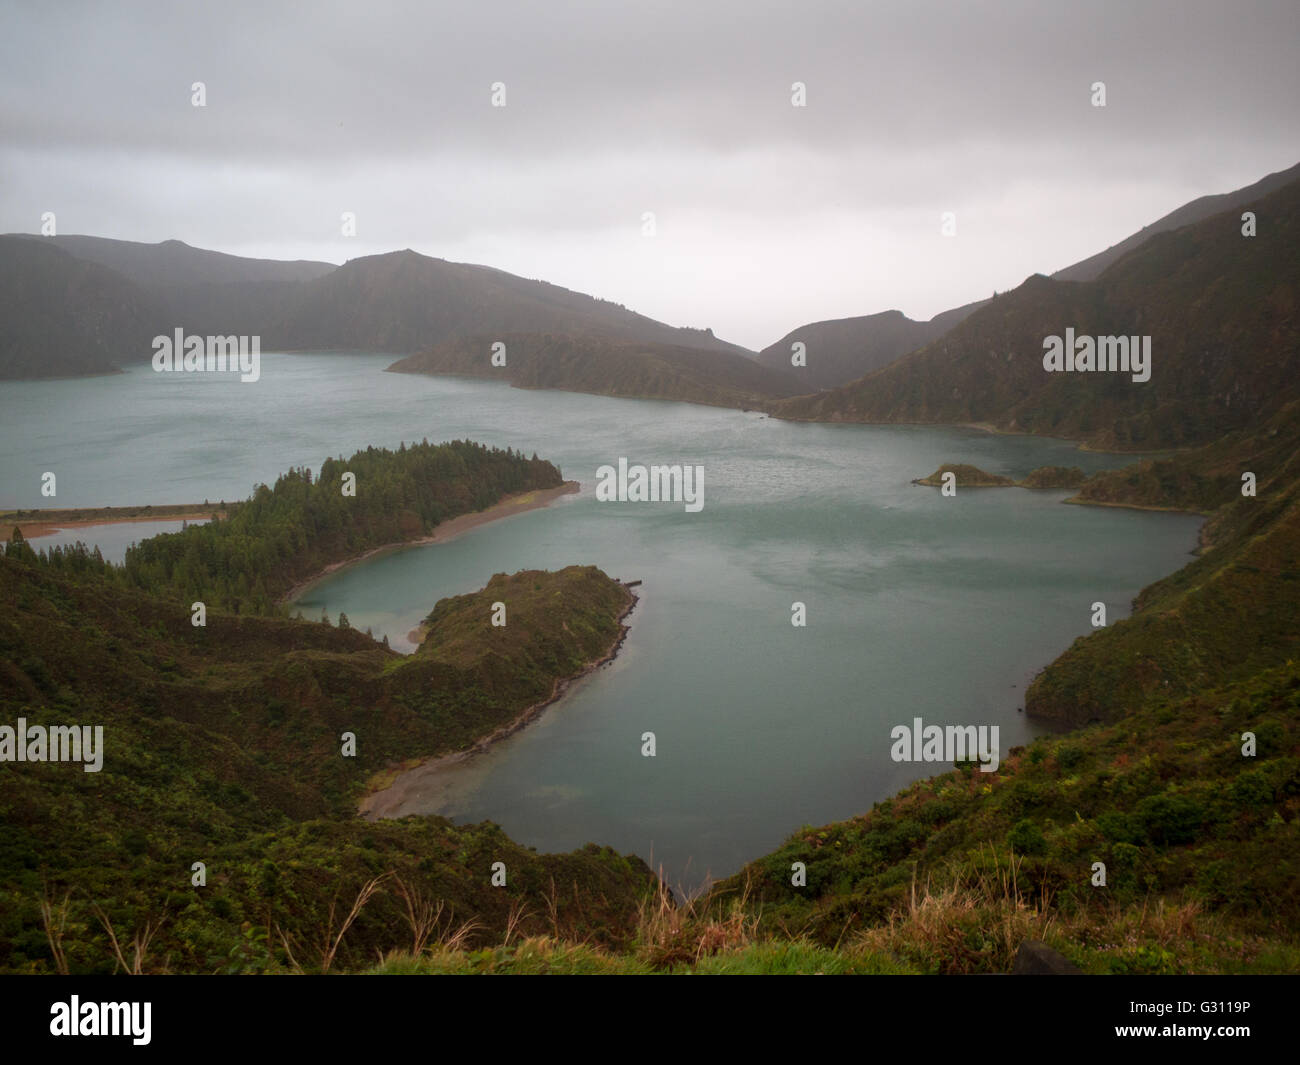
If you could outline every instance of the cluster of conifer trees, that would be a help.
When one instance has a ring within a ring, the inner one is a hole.
[[[315,479],[308,468],[290,469],[271,487],[259,484],[251,499],[228,507],[226,518],[150,538],[127,550],[123,566],[112,566],[82,544],[35,553],[18,535],[7,551],[68,574],[101,576],[151,593],[205,603],[208,608],[238,613],[274,614],[277,599],[299,581],[336,562],[378,546],[420,537],[448,518],[483,509],[509,494],[561,485],[560,471],[546,460],[467,441],[431,445],[426,441],[393,451],[371,447],[348,458],[326,459]]]

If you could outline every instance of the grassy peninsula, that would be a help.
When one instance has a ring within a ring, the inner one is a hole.
[[[632,593],[591,566],[496,576],[484,590],[435,605],[428,638],[416,654],[404,657],[349,627],[223,610],[203,582],[221,576],[199,564],[179,581],[177,566],[112,567],[77,549],[37,553],[17,535],[0,558],[0,724],[27,728],[92,723],[103,727],[102,769],[87,773],[79,762],[9,761],[0,779],[0,970],[11,972],[312,972],[364,968],[381,953],[436,943],[474,946],[541,931],[615,948],[632,942],[638,912],[657,882],[644,862],[594,845],[568,855],[539,855],[512,842],[491,824],[456,828],[439,817],[369,823],[356,818],[357,802],[375,780],[413,758],[461,750],[550,698],[558,686],[609,655],[620,639]],[[461,445],[386,454],[390,491],[418,517],[419,477],[436,460],[449,466],[443,484],[463,483],[464,493],[440,512],[471,505],[530,476],[551,480],[551,465]],[[231,550],[269,561],[279,526],[267,513],[310,510],[318,481],[302,470],[225,521]],[[395,518],[299,542],[323,545],[315,559],[421,524]],[[173,534],[167,546],[144,544],[148,558],[203,561],[200,544],[225,552],[227,541]],[[462,470],[457,458],[518,472],[484,488]],[[194,625],[189,594],[210,599],[205,625]],[[507,606],[507,625],[491,625],[496,602]],[[497,862],[504,865],[505,885],[490,880]]]
[[[1076,488],[1084,483],[1086,475],[1077,467],[1046,466],[1035,468],[1019,481],[1009,477],[989,473],[969,464],[945,463],[927,477],[913,480],[915,484],[932,487],[944,487],[946,474],[952,474],[954,487],[1005,487],[1014,486],[1036,489]]]

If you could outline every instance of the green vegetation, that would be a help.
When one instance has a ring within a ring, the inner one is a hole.
[[[925,972],[1006,972],[1024,938],[1042,938],[1088,972],[1294,971],[1300,963],[1300,759],[1300,665],[1290,663],[1240,683],[1188,697],[1154,699],[1122,720],[1014,749],[993,775],[966,767],[913,785],[858,819],[798,832],[782,848],[717,886],[708,905],[721,913],[741,899],[756,921],[754,939],[799,937],[855,955],[864,951]],[[793,862],[806,863],[807,887],[791,886]],[[1242,732],[1257,736],[1257,756],[1242,757]],[[1106,886],[1092,886],[1094,861],[1106,864]]]
[[[635,936],[638,905],[656,881],[644,863],[593,845],[568,855],[538,855],[508,840],[494,824],[456,827],[437,817],[367,823],[356,818],[357,801],[373,779],[405,761],[468,747],[553,696],[559,683],[608,655],[624,634],[620,620],[633,600],[627,589],[591,566],[496,576],[482,591],[439,602],[428,619],[429,635],[415,656],[402,657],[352,628],[209,609],[205,626],[192,625],[189,603],[130,587],[119,571],[79,549],[35,554],[18,532],[0,561],[0,725],[102,725],[106,750],[101,772],[87,773],[78,762],[6,762],[0,775],[0,972],[321,971],[370,966],[378,953],[430,945],[480,947],[515,934],[564,936],[607,947],[626,946]],[[533,479],[558,480],[552,466],[465,444],[351,459],[363,500],[365,480],[388,506],[427,521],[490,500],[464,469],[499,473],[498,492]],[[352,527],[331,505],[330,478],[314,482],[302,471],[236,509],[224,538],[162,537],[187,549],[145,552],[150,559],[188,559],[192,544],[213,546],[213,557],[277,558],[259,536],[274,540],[291,514],[314,516],[318,560],[347,543],[362,547],[394,529],[377,510]],[[507,603],[509,626],[491,627],[492,604]],[[412,481],[426,475],[447,494],[435,499]],[[492,863],[506,864],[506,887],[490,886]],[[207,886],[191,886],[194,862],[206,863]],[[355,757],[343,756],[344,732],[355,736]],[[422,528],[407,516],[397,530]]]
[[[1153,240],[1114,265],[1093,289],[1032,280],[923,353],[820,401],[822,417],[843,399],[866,421],[887,408],[891,420],[971,420],[1005,411],[996,424],[1021,431],[1073,431],[1103,445],[1211,441],[1177,453],[1084,478],[1078,468],[1031,471],[1022,487],[1078,487],[1070,502],[1197,511],[1209,515],[1197,560],[1139,594],[1132,617],[1083,637],[1036,677],[1025,695],[1026,713],[1082,730],[1017,750],[987,777],[968,767],[912,786],[855,820],[800,832],[783,847],[717,887],[708,906],[744,905],[761,918],[756,937],[802,936],[851,956],[879,954],[924,972],[1006,972],[1024,938],[1044,939],[1089,973],[1298,971],[1300,961],[1300,570],[1300,402],[1294,398],[1296,260],[1276,262],[1276,247],[1251,248],[1223,217]],[[1107,302],[1122,295],[1155,311],[1147,332],[1177,341],[1162,348],[1170,379],[1133,412],[1117,384],[1079,381],[1074,401],[1037,384],[1020,404],[997,391],[1015,371],[996,368],[982,388],[958,378],[1009,336],[1041,337],[1071,316],[1080,332],[1121,332]],[[971,403],[988,401],[990,408],[920,408],[927,375]],[[1293,185],[1267,201],[1279,226],[1295,229],[1300,187]],[[967,466],[949,464],[919,483],[938,484],[948,469],[966,486],[1012,483]],[[1218,315],[1195,353],[1190,326],[1207,330],[1209,309]],[[806,863],[807,887],[791,886],[793,862]],[[1106,864],[1106,885],[1093,886],[1093,862]],[[1255,736],[1256,754],[1244,756],[1245,733]]]
[[[1061,489],[1076,488],[1083,484],[1086,478],[1084,471],[1078,467],[1046,466],[1033,469],[1018,483],[1022,487],[1033,489]]]
[[[1258,494],[1263,497],[1300,476],[1300,402],[1290,402],[1266,420],[1228,434],[1206,446],[1096,474],[1087,479],[1071,502],[1187,510],[1208,514],[1242,497],[1243,473],[1250,472],[1256,476]]]
[[[517,716],[616,642],[629,592],[591,567],[495,578],[488,590],[441,603],[421,652],[405,659],[353,630],[302,621],[209,614],[207,628],[191,627],[187,609],[98,579],[75,581],[17,553],[0,559],[0,723],[103,724],[107,751],[101,773],[85,773],[79,764],[7,763],[0,785],[0,971],[49,971],[56,967],[42,925],[40,904],[70,898],[64,948],[72,971],[110,971],[114,957],[94,907],[102,908],[122,941],[162,920],[145,967],[192,971],[323,968],[319,945],[335,901],[335,929],[366,883],[387,874],[339,949],[336,967],[353,967],[409,939],[402,890],[443,905],[439,934],[451,935],[469,921],[468,943],[497,942],[515,912],[515,924],[530,935],[546,930],[610,945],[631,937],[637,901],[654,880],[645,864],[594,846],[567,856],[539,856],[511,842],[492,824],[455,829],[440,817],[369,823],[355,819],[356,801],[372,775],[403,759],[458,749]],[[511,638],[492,642],[486,629],[492,602],[504,595],[509,603]],[[191,863],[207,863],[208,887],[190,887]],[[507,863],[507,888],[489,886],[490,865]],[[356,757],[341,757],[343,732],[356,735]]]
[[[358,797],[412,758],[463,748],[513,724],[617,643],[630,592],[591,567],[495,576],[481,592],[441,601],[423,622],[428,635],[417,654],[402,658],[348,627],[212,611],[205,630],[192,627],[187,603],[133,589],[82,550],[39,557],[18,537],[0,563],[0,710],[7,721],[104,723],[112,741],[102,774],[67,765],[7,766],[0,783],[0,969],[95,972],[137,967],[147,971],[453,973],[1005,973],[1025,938],[1043,939],[1089,973],[1276,972],[1300,969],[1300,654],[1300,600],[1291,589],[1300,570],[1300,482],[1292,440],[1294,407],[1254,431],[1231,435],[1204,451],[1221,457],[1224,475],[1249,458],[1257,475],[1258,497],[1233,492],[1206,525],[1206,551],[1186,569],[1143,591],[1133,617],[1084,638],[1040,675],[1026,696],[1027,711],[1086,728],[1007,753],[993,775],[969,765],[911,786],[858,819],[801,832],[692,904],[674,905],[642,862],[593,845],[569,855],[533,855],[488,825],[457,828],[436,817],[366,823],[353,815]],[[1201,482],[1174,478],[1170,500],[1185,501]],[[488,886],[493,861],[508,866],[508,888]],[[356,733],[357,758],[339,757],[342,732]],[[192,862],[207,863],[208,887],[190,886]],[[490,624],[495,601],[508,603],[509,625]],[[1191,451],[1162,461],[1173,471],[1197,460]],[[805,863],[806,887],[791,885],[792,863]],[[1257,753],[1243,757],[1243,734],[1253,733]]]
[[[773,415],[800,420],[993,425],[997,429],[1078,438],[1099,449],[1138,451],[1207,445],[1232,432],[1251,429],[1300,397],[1300,316],[1296,315],[1300,278],[1300,181],[1294,180],[1251,205],[1267,223],[1254,238],[1242,238],[1239,210],[1229,210],[1171,232],[1157,234],[1109,266],[1094,282],[1053,281],[1038,274],[978,309],[942,336],[883,368],[835,389],[770,404]],[[1042,366],[1044,337],[1063,336],[1068,327],[1079,336],[1151,336],[1151,380],[1136,383],[1125,372],[1049,373]]]
[[[328,565],[355,557],[369,549],[426,536],[442,520],[488,507],[508,494],[561,485],[560,470],[543,460],[462,440],[433,446],[426,442],[394,451],[369,447],[347,459],[326,459],[315,479],[309,469],[294,469],[279,477],[272,489],[261,484],[250,500],[227,507],[227,518],[150,538],[128,550],[122,568],[98,564],[103,575],[123,585],[187,602],[203,601],[209,610],[266,615],[277,613],[277,601],[298,582],[317,574]],[[53,571],[85,573],[94,567],[83,551],[56,549],[46,553]],[[346,475],[354,479],[355,495],[344,495]]]
[[[1019,481],[1006,476],[991,474],[972,465],[966,464],[945,463],[928,477],[914,480],[913,483],[931,487],[942,487],[944,473],[953,473],[956,487],[999,487],[1014,486],[1036,489],[1057,489],[1078,487],[1085,482],[1085,473],[1078,467],[1049,466],[1036,468]]]
[[[760,937],[741,907],[723,919],[709,918],[690,905],[678,906],[660,895],[653,909],[643,906],[631,947],[618,951],[543,935],[479,950],[439,947],[417,957],[408,951],[391,955],[369,972],[385,975],[794,975],[907,974],[921,971],[879,951],[867,949],[833,949],[803,939]]]
[[[405,660],[352,629],[274,617],[276,598],[329,563],[430,531],[440,520],[560,479],[551,464],[465,443],[366,453],[287,474],[215,523],[147,541],[116,568],[81,548],[35,554],[17,532],[0,564],[0,709],[5,721],[102,723],[110,740],[103,773],[57,764],[7,764],[0,778],[0,970],[369,971],[384,973],[1006,972],[1025,938],[1043,939],[1089,973],[1279,972],[1300,970],[1300,396],[1295,293],[1300,290],[1300,184],[1292,183],[1257,205],[1270,224],[1246,241],[1229,214],[1156,236],[1113,263],[1096,282],[1064,283],[1037,277],[982,307],[940,340],[857,383],[777,405],[783,416],[867,421],[990,422],[1006,430],[1073,435],[1105,448],[1186,450],[1087,478],[1076,468],[1040,467],[1021,486],[1079,489],[1074,502],[1196,510],[1209,515],[1198,559],[1140,593],[1132,616],[1080,639],[1029,686],[1026,713],[1078,730],[1007,752],[991,775],[970,764],[914,785],[849,822],[806,829],[690,905],[674,905],[642,862],[592,845],[569,855],[533,855],[489,824],[457,828],[436,817],[365,823],[354,816],[358,796],[396,765],[474,744],[516,722],[617,644],[630,593],[592,567],[494,576],[485,590],[438,603],[419,651]],[[682,354],[531,334],[509,349],[514,384],[647,395],[671,375],[699,401],[738,402],[733,382],[683,369]],[[1080,334],[1154,336],[1153,379],[1138,385],[1119,374],[1043,374],[1041,339],[1070,325]],[[471,338],[442,347],[426,370],[482,369],[483,346]],[[948,464],[920,483],[1015,484],[969,466]],[[510,870],[507,888],[489,887],[489,867],[499,860]],[[208,602],[207,627],[190,625],[192,599]],[[492,602],[507,602],[509,626],[491,626]],[[208,864],[208,886],[190,886],[194,861]],[[340,756],[343,732],[357,736],[356,758]],[[357,497],[342,496],[343,472],[357,474]]]
[[[934,487],[942,487],[945,473],[953,473],[957,487],[992,487],[1011,486],[1017,484],[1012,478],[988,473],[972,465],[945,463],[929,476],[925,478],[914,480],[916,484]]]
[[[802,342],[810,355],[807,365],[795,372],[807,383],[806,392],[832,388],[854,381],[943,336],[972,313],[992,301],[984,300],[946,311],[927,322],[912,321],[896,310],[864,316],[803,324],[760,352],[757,361],[774,369],[789,370],[793,343]],[[1149,240],[1156,233],[1177,229],[1233,209],[1239,211],[1295,180],[1300,174],[1300,164],[1283,172],[1272,174],[1249,186],[1224,194],[1201,197],[1180,207],[1109,248],[1052,275],[1058,281],[1095,281],[1104,269]],[[1025,487],[1074,487],[1054,484]]]
[[[1300,435],[1300,404],[1292,404],[1252,433],[1236,433],[1207,448],[1156,463],[1143,463],[1127,480],[1122,474],[1089,480],[1083,491],[1102,483],[1113,500],[1158,500],[1170,506],[1221,503],[1202,531],[1203,551],[1189,566],[1143,590],[1134,603],[1134,615],[1080,639],[1036,677],[1026,693],[1026,713],[1069,725],[1113,719],[1149,698],[1185,695],[1244,679],[1300,656],[1300,451],[1293,446]],[[1255,496],[1242,495],[1242,472],[1256,474]]]

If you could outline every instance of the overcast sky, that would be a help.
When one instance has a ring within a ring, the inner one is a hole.
[[[157,4],[4,3],[0,3],[0,231],[39,232],[42,212],[55,211],[58,231],[154,242],[170,238],[242,255],[336,261],[399,248],[496,267],[604,297],[675,325],[710,326],[718,336],[758,349],[807,321],[900,309],[916,319],[1013,287],[1034,271],[1049,273],[1102,249],[1194,197],[1237,188],[1300,161],[1300,10],[1297,0],[963,3],[695,0],[649,3],[477,0],[463,3]],[[942,212],[956,213],[956,236],[941,236]],[[356,214],[356,237],[341,235],[341,213]],[[1092,83],[1105,82],[1106,107],[1091,106]],[[792,107],[792,83],[806,84],[806,107]],[[192,106],[193,82],[206,83],[206,107]],[[505,83],[505,107],[491,106],[494,82]],[[643,235],[643,213],[654,212],[655,235]]]

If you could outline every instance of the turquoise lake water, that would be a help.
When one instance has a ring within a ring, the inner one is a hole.
[[[463,438],[539,453],[583,485],[581,493],[442,543],[395,551],[342,571],[309,590],[298,604],[307,617],[346,612],[352,624],[409,651],[406,635],[441,597],[479,589],[493,573],[594,563],[614,577],[643,580],[627,641],[616,660],[579,683],[530,727],[444,775],[405,811],[498,822],[513,838],[542,850],[567,850],[592,840],[641,855],[687,889],[776,847],[798,827],[850,817],[941,766],[891,761],[890,728],[912,722],[998,725],[1002,752],[1037,734],[1020,709],[1028,679],[1090,627],[1091,603],[1102,600],[1115,621],[1142,587],[1188,562],[1200,518],[1060,504],[1067,492],[970,488],[951,498],[909,482],[952,460],[1015,476],[1046,463],[1109,468],[1133,459],[1078,451],[1066,442],[949,429],[791,424],[748,413],[681,404],[518,390],[494,382],[387,374],[390,355],[269,355],[255,384],[139,370],[82,380],[6,383],[0,390],[0,507],[68,507],[237,500],[285,469],[369,446]],[[635,464],[691,463],[705,468],[704,508],[688,514],[680,503],[605,503],[595,499],[596,469],[622,457]],[[98,543],[111,558],[150,530],[120,524],[63,535]],[[41,497],[41,475],[56,472],[57,497]],[[791,626],[791,603],[806,603],[807,627]],[[655,732],[657,755],[640,755],[644,732]]]

